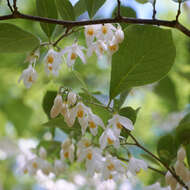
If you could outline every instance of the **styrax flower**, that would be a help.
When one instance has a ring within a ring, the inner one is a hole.
[[[30,64],[27,69],[25,69],[22,73],[22,74],[19,79],[18,81],[19,83],[22,79],[23,81],[23,82],[26,88],[30,88],[32,85],[37,79],[37,73],[33,66]]]
[[[55,118],[56,117],[61,113],[62,107],[63,102],[62,97],[59,93],[54,100],[54,103],[51,109],[50,114],[51,118]]]
[[[115,33],[116,29],[113,25],[108,23],[108,24],[101,25],[101,26],[98,31],[97,35],[97,39],[105,41],[109,41],[112,40],[112,39],[114,35],[114,31]]]

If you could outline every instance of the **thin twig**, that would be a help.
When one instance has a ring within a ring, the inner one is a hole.
[[[160,20],[154,19],[156,20],[151,19],[147,19],[131,18],[125,17],[117,18],[110,18],[93,20],[73,21],[68,21],[56,19],[49,18],[36,16],[28,15],[17,12],[17,14],[12,15],[8,15],[0,16],[0,20],[19,19],[17,18],[23,19],[41,22],[45,23],[49,23],[61,25],[68,27],[68,26],[72,28],[78,26],[82,26],[95,24],[114,23],[118,23],[137,24],[146,24],[151,25],[164,26],[177,29],[186,35],[190,37],[190,30],[188,29],[177,21],[175,20],[171,21],[165,20]]]
[[[179,0],[178,7],[178,9],[176,17],[176,22],[178,22],[179,17],[181,13],[181,5],[182,1],[180,0]]]
[[[156,12],[157,14],[156,7],[156,0],[154,0],[153,5],[153,14],[152,19],[155,20],[156,18]]]
[[[136,144],[136,146],[143,150],[143,151],[147,153],[156,160],[160,162],[173,176],[178,182],[180,184],[185,188],[188,190],[188,188],[185,184],[175,172],[176,171],[174,171],[165,163],[159,158],[147,149],[140,144],[137,140],[131,133],[126,130],[127,131],[129,135]]]
[[[11,5],[9,0],[7,0],[7,4],[8,6],[11,11],[12,13],[13,11],[13,9]]]
[[[164,176],[165,176],[166,173],[165,172],[150,166],[148,166],[149,169],[158,173]],[[129,162],[129,160],[121,157],[117,156],[117,158],[123,161]]]
[[[14,12],[16,13],[18,11],[17,4],[17,0],[13,0],[13,4]]]
[[[121,11],[120,13],[121,8],[121,4],[120,0],[117,0],[118,5],[117,14],[117,18],[121,18]]]

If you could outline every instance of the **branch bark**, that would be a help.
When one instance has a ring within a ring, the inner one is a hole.
[[[49,18],[36,16],[29,15],[23,14],[17,11],[13,14],[9,15],[0,16],[0,20],[19,19],[23,19],[40,22],[47,23],[62,25],[66,27],[72,28],[78,26],[82,26],[96,24],[115,23],[137,24],[143,24],[152,25],[163,26],[173,28],[178,30],[185,34],[186,36],[190,37],[190,30],[188,29],[176,20],[170,21],[166,20],[148,19],[144,19],[123,17],[117,18],[119,17],[114,18],[110,18],[93,20],[75,21],[68,21],[56,19]]]

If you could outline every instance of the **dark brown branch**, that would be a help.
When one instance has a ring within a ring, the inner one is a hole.
[[[153,14],[152,19],[155,20],[156,18],[156,12],[157,14],[156,7],[156,0],[154,0],[153,5]]]
[[[176,17],[176,21],[178,22],[179,17],[181,13],[181,3],[183,3],[179,0],[178,7],[178,9]]]
[[[120,10],[121,8],[121,4],[120,0],[117,0],[118,5],[117,14],[117,18],[121,18],[121,14]]]
[[[178,183],[188,190],[188,188],[185,184],[175,172],[174,170],[173,170],[166,164],[162,160],[152,153],[147,149],[141,145],[133,135],[127,131],[129,135],[135,143],[137,147],[138,147],[143,150],[143,151],[147,153],[151,156],[156,160],[162,164],[172,175],[177,181]]]
[[[12,7],[9,0],[7,0],[7,5],[11,11],[12,12],[13,12],[13,8]]]
[[[150,166],[148,166],[148,170],[149,169],[158,173],[164,176],[165,176],[166,173],[165,172],[158,169],[154,168]],[[123,161],[129,162],[129,160],[121,157],[117,156],[117,158]]]
[[[190,37],[190,30],[188,29],[177,21],[176,20],[172,21],[162,20],[143,19],[129,18],[128,17],[114,18],[100,19],[94,20],[74,21],[70,21],[60,20],[49,18],[28,15],[17,12],[14,14],[10,15],[0,16],[0,20],[17,19],[19,18],[22,19],[30,20],[35,21],[54,24],[63,25],[63,26],[72,28],[76,26],[82,26],[95,24],[114,23],[118,23],[137,24],[146,24],[151,25],[164,26],[177,29],[186,35]]]

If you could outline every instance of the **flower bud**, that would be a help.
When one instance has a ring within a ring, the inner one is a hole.
[[[124,33],[121,27],[120,27],[116,30],[115,35],[116,38],[118,43],[122,43],[124,39]]]
[[[47,156],[47,153],[45,149],[46,148],[40,147],[39,152],[40,159],[41,158],[45,160]]]
[[[75,104],[77,100],[77,95],[73,92],[69,92],[67,99],[67,102],[69,106],[71,106]]]
[[[178,160],[175,165],[175,170],[177,175],[181,176],[185,171],[185,167],[183,163],[184,162],[182,162]]]
[[[60,108],[55,106],[54,104],[52,108],[51,107],[50,116],[52,118],[54,118],[58,116],[60,112]]]
[[[58,94],[55,98],[54,101],[54,106],[59,107],[61,107],[63,102],[62,97],[62,96]]]
[[[170,186],[171,188],[171,190],[175,190],[175,189],[177,185],[177,181],[176,180],[169,171],[166,173],[165,180],[166,180],[166,184]]]
[[[65,170],[65,166],[61,160],[55,160],[54,165],[54,171],[56,175],[58,175],[64,172]]]
[[[182,147],[178,150],[177,155],[177,160],[181,161],[185,161],[184,160],[186,156],[186,153],[184,148]]]

